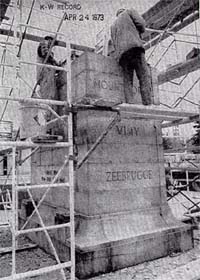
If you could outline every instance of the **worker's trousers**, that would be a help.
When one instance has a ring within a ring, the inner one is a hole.
[[[132,48],[124,53],[121,57],[119,63],[121,65],[128,76],[132,84],[133,82],[133,71],[135,70],[137,77],[139,81],[141,95],[142,103],[145,105],[149,105],[152,103],[151,92],[151,88],[152,88],[151,84],[151,80],[150,73],[145,57],[145,53],[143,49],[141,48]]]

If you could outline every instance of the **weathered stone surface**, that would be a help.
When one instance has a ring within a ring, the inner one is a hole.
[[[38,106],[22,103],[20,109],[20,137],[21,139],[25,139],[29,137],[37,136],[38,135],[42,135],[46,133],[46,129],[44,126],[45,122],[45,118],[46,110]]]
[[[54,178],[59,170],[62,166],[64,162],[65,158],[68,154],[68,149],[60,148],[55,149],[53,148],[40,148],[38,152],[34,153],[31,159],[32,160],[31,167],[31,183],[35,185],[42,184],[47,184],[51,183]],[[60,188],[58,192],[56,189],[52,188],[49,192],[44,201],[51,203],[53,205],[60,205],[60,199],[65,201],[65,197],[68,192],[68,188]],[[63,183],[68,182],[68,167],[64,168],[64,169],[56,182],[59,183]],[[38,200],[41,198],[46,189],[38,189],[32,191],[35,199]]]
[[[161,125],[159,121],[136,119],[126,116],[122,116],[120,121],[109,132],[93,153],[76,172],[75,193],[75,207],[76,215],[75,220],[76,242],[76,268],[77,276],[81,279],[132,265],[155,258],[162,257],[174,251],[186,250],[192,248],[192,231],[191,227],[178,222],[173,216],[167,203],[166,197],[164,163],[162,144]],[[121,81],[121,71],[117,64],[100,55],[92,54],[84,54],[78,60],[73,62],[73,71],[72,75],[74,100],[80,100],[83,96],[104,97],[111,101],[123,101],[124,95],[120,88],[115,87],[111,89],[106,88],[104,79]],[[115,113],[99,111],[85,111],[77,113],[77,119],[75,139],[75,147],[78,152],[78,161],[80,161],[106,128],[115,115]],[[54,177],[64,161],[67,150],[61,149],[42,149],[36,152],[32,159],[32,184],[47,183]],[[41,214],[47,224],[58,223],[58,215],[69,220],[69,193],[67,189],[51,189],[41,208]],[[61,259],[69,259],[69,232],[66,228],[50,232]],[[42,232],[30,236],[48,251],[51,251]],[[68,169],[66,167],[58,182],[66,182],[68,178]],[[38,201],[44,191],[33,192],[34,199]],[[38,220],[34,219],[33,224],[38,225]]]
[[[72,66],[72,85],[73,101],[80,101],[82,97],[102,98],[110,102],[123,102],[137,104],[142,104],[138,80],[134,71],[133,75],[133,84],[127,76],[122,70],[122,69],[114,59],[110,57],[106,57],[96,53],[86,52],[80,56],[77,60],[73,61]],[[152,82],[152,102],[159,105],[157,74],[156,70],[152,68],[149,68],[149,75]]]
[[[77,172],[75,189],[76,231],[76,265],[77,275],[80,279],[97,274],[114,270],[166,255],[174,251],[186,250],[192,248],[192,231],[190,227],[179,222],[173,217],[166,200],[165,177],[160,123],[158,121],[138,120],[124,118],[115,125],[102,142],[84,164]],[[113,113],[91,112],[79,112],[77,120],[77,137],[78,161],[82,158],[103,131],[113,117]],[[32,184],[48,183],[56,174],[64,160],[67,149],[43,149],[34,154],[32,161]],[[41,208],[41,214],[45,219],[46,224],[56,224],[56,216],[59,212],[69,218],[69,194],[68,189],[51,189]],[[67,241],[69,237],[69,231],[65,229],[50,232],[54,242],[62,259],[69,258],[69,249]],[[32,234],[31,238],[47,250],[51,251],[42,232],[36,235]],[[59,179],[63,182],[68,180],[68,170],[66,169]],[[44,191],[33,193],[36,200],[40,198]],[[38,220],[34,218],[34,224],[38,224]]]
[[[153,144],[155,145],[162,144],[162,137],[160,131],[160,122],[158,122],[147,120],[140,120],[124,118],[115,125],[106,137],[101,143],[115,144],[119,143],[124,144],[138,145],[139,144]],[[114,113],[98,112],[100,111],[93,112],[90,111],[86,112],[80,112],[78,117],[77,130],[77,138],[76,142],[78,145],[89,144],[93,144],[96,140],[101,134],[116,115]]]
[[[156,164],[149,163],[144,165],[143,163],[127,164],[94,164],[86,163],[85,166],[83,165],[80,170],[77,181],[78,184],[77,189],[81,189],[83,188],[86,190],[91,189],[92,192],[91,186],[95,184],[95,191],[104,191],[115,190],[120,191],[118,190],[122,189],[126,190],[130,188],[132,189],[137,188],[151,188],[157,186],[161,184],[164,185],[164,181],[157,176],[160,172],[160,165],[156,163]],[[85,182],[85,178],[88,178],[87,182]]]
[[[133,212],[138,210],[142,211],[146,211],[146,209],[151,209],[155,207],[159,207],[161,203],[160,201],[162,196],[164,204],[164,197],[162,193],[160,193],[159,187],[155,188],[141,189],[139,192],[136,188],[132,190],[118,190],[114,189],[109,191],[89,192],[91,193],[82,192],[78,192],[76,197],[77,201],[76,205],[77,211],[83,213],[81,214],[89,216],[109,214],[114,214],[126,211],[131,211]],[[80,201],[87,201],[88,204],[83,206]]]
[[[122,69],[118,66],[117,62],[110,58],[105,57],[94,53],[88,53],[86,52],[79,57],[79,59],[75,60],[72,64],[72,95],[74,101],[79,101],[82,97],[87,96],[97,98],[101,97],[108,101],[121,102],[125,102],[124,89],[124,77],[122,71]]]

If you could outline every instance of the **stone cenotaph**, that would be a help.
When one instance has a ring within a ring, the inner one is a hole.
[[[193,244],[191,227],[175,219],[167,203],[166,194],[164,159],[162,143],[161,123],[159,120],[138,118],[129,114],[121,114],[119,119],[82,166],[76,171],[75,192],[75,213],[76,249],[76,274],[78,278],[83,279],[96,275],[119,269],[168,255],[173,252],[184,251],[192,248]],[[72,63],[72,83],[73,103],[79,102],[86,97],[95,99],[101,98],[106,102],[120,103],[126,101],[126,92],[132,89],[124,82],[125,78],[122,70],[112,58],[93,53],[86,52]],[[105,130],[117,113],[107,110],[92,110],[86,109],[77,112],[75,132],[75,146],[78,156],[78,161],[82,159],[98,138]],[[42,148],[32,156],[32,184],[49,183],[63,162],[67,149],[52,149]],[[68,189],[58,191],[52,188],[39,210],[46,224],[51,224],[69,221]],[[61,259],[66,259],[69,254],[69,230],[52,231],[51,235]],[[29,234],[31,238],[48,251],[51,251],[42,232]],[[141,103],[140,95],[137,90],[133,94],[131,103]],[[152,99],[157,101],[156,79],[153,79]],[[65,171],[60,178],[60,183],[69,180]],[[36,201],[41,197],[42,193],[36,190],[33,194]],[[31,223],[38,225],[36,216]]]

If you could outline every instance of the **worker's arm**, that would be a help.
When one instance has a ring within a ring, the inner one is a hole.
[[[112,25],[110,29],[110,34],[111,38],[110,39],[110,43],[109,41],[111,48],[112,46],[112,51],[116,49],[116,47],[114,43],[115,41],[116,43],[116,30],[113,25]]]
[[[115,49],[112,39],[110,38],[107,43],[108,45],[107,55],[109,56],[113,55],[112,54],[115,50]]]
[[[140,34],[145,32],[145,26],[146,24],[144,18],[141,16],[139,14],[136,10],[132,9],[127,9],[127,12],[133,21],[137,29]]]

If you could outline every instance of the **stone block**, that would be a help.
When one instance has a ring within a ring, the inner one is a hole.
[[[148,120],[140,119],[136,119],[122,118],[109,132],[105,138],[103,139],[102,143],[115,144],[119,143],[128,144],[135,144],[133,145],[142,144],[153,144],[157,145],[162,144],[162,136],[160,132],[161,126],[159,121]],[[93,144],[113,119],[116,115],[114,113],[98,112],[100,111],[93,112],[80,112],[78,116],[77,129],[77,137],[76,141],[77,145],[84,145]],[[155,131],[158,130],[158,132]]]
[[[50,184],[63,164],[65,159],[68,154],[68,149],[62,148],[56,148],[58,149],[50,148],[41,148],[35,153],[34,153],[31,159],[31,183],[35,185],[42,184]],[[54,188],[52,188],[47,195],[43,201],[50,203],[55,206],[56,205],[58,206],[61,202],[61,200],[66,207],[66,203],[63,202],[68,193],[68,188],[59,188],[59,192]],[[69,178],[68,172],[68,168],[66,166],[58,178],[56,182],[59,183],[63,183],[68,182]],[[32,191],[35,200],[38,201],[42,196],[46,189],[38,189]]]
[[[160,144],[157,152],[156,146],[152,144],[141,144],[135,145],[135,149],[132,144],[126,143],[125,144],[119,143],[114,143],[111,145],[108,143],[101,143],[95,150],[88,159],[87,162],[93,164],[107,164],[115,162],[115,164],[126,163],[126,164],[141,163],[159,163],[163,163],[163,159],[161,150],[162,148],[161,144]],[[79,158],[83,158],[85,154],[92,145],[91,144],[86,145],[82,145],[78,146]],[[158,154],[161,155],[158,160]]]
[[[77,212],[89,216],[100,215],[104,214],[119,213],[125,211],[134,211],[138,210],[144,211],[145,209],[149,209],[160,206],[161,202],[160,201],[162,196],[164,202],[165,198],[163,194],[160,190],[160,187],[142,188],[138,190],[139,186],[138,188],[128,189],[113,189],[105,191],[83,192],[77,192],[76,201],[77,199],[76,208]],[[88,202],[83,208],[82,201]]]
[[[34,105],[27,104],[23,102],[22,104],[21,102],[20,113],[20,139],[25,139],[29,137],[37,136],[38,135],[42,135],[46,134],[46,129],[44,125],[46,124],[45,118],[46,110],[45,110],[41,107]]]
[[[163,181],[157,175],[161,172],[160,168],[160,164],[156,163],[135,163],[133,168],[133,163],[129,164],[124,163],[114,164],[116,163],[104,164],[97,164],[85,163],[80,169],[78,176],[77,182],[78,184],[77,189],[83,189],[87,190],[91,188],[91,186],[95,184],[97,191],[103,191],[115,189],[119,190],[120,189],[125,189],[137,187],[146,187],[146,188],[160,185]],[[85,182],[85,178],[88,178],[88,182]]]
[[[75,191],[76,269],[77,277],[81,279],[104,273],[167,255],[173,252],[190,249],[192,245],[192,230],[190,226],[182,224],[174,218],[166,200],[165,174],[160,121],[155,121],[122,117],[121,121],[116,124],[80,169],[76,173]],[[78,160],[81,160],[107,126],[114,116],[114,113],[85,111],[87,112],[78,112],[77,121],[76,148],[78,152]],[[51,180],[64,161],[68,149],[49,149],[43,148],[36,152],[32,159],[32,183],[37,184]],[[67,189],[51,189],[41,208],[41,214],[44,218],[46,223],[56,223],[56,216],[58,212],[69,213],[69,193]],[[51,231],[52,238],[62,260],[69,259],[69,232],[64,230]],[[43,234],[39,232],[38,237],[40,246],[51,252]],[[68,172],[66,168],[64,172],[59,178],[62,182],[68,180]],[[33,193],[35,199],[42,195],[43,191],[41,192]],[[39,222],[34,220],[35,225]],[[37,239],[35,234],[32,238]]]
[[[164,256],[182,250],[189,250],[192,246],[191,231],[191,227],[183,225],[175,220],[171,217],[171,222],[167,223],[161,215],[157,212],[148,211],[146,215],[136,211],[136,213],[129,214],[118,216],[120,215],[106,217],[102,217],[98,220],[91,220],[86,226],[87,220],[82,220],[79,225],[83,232],[79,235],[77,234],[76,244],[77,248],[77,252],[76,256],[77,262],[77,276],[81,279],[85,279],[92,276],[125,267]]]
[[[101,98],[110,102],[112,101],[118,103],[125,101],[124,92],[124,78],[122,70],[117,63],[117,62],[110,58],[97,54],[93,53],[85,52],[76,60],[72,64],[72,91],[73,101],[75,102],[80,100],[84,97]]]
[[[139,83],[134,70],[133,74],[133,83],[128,76],[114,59],[110,57],[102,56],[104,55],[88,52],[84,52],[77,60],[73,61],[72,66],[72,94],[74,102],[79,101],[84,97],[99,98],[103,98],[105,101],[118,103],[123,102],[137,104],[142,104],[139,85]],[[149,66],[149,79],[151,79],[152,104],[159,104],[159,99],[157,77],[157,73],[156,69]]]

